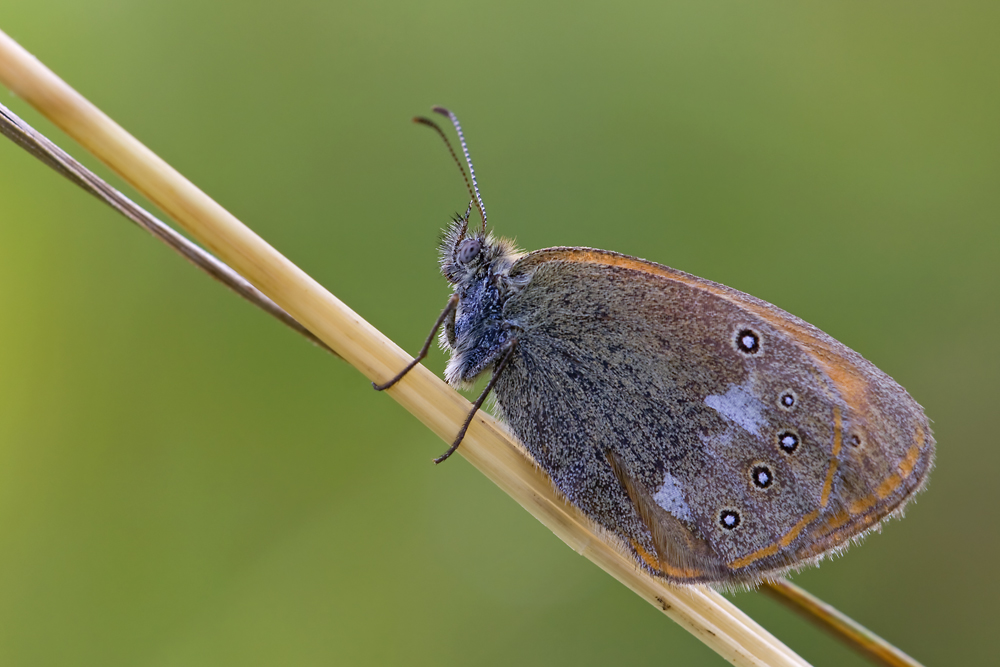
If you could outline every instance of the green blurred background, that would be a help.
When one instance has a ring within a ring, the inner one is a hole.
[[[590,2],[433,2],[24,0],[0,4],[0,27],[390,337],[415,352],[448,294],[435,265],[438,230],[467,201],[460,179],[435,135],[408,122],[437,103],[453,107],[464,121],[492,224],[527,248],[582,244],[638,255],[737,287],[803,317],[862,353],[909,389],[933,420],[940,451],[929,489],[901,522],[795,580],[930,665],[995,664],[1000,534],[995,519],[1000,453],[996,440],[1000,314],[1000,6],[995,2],[647,2],[621,6]],[[0,657],[2,665],[294,665],[723,664],[719,657],[567,547],[461,459],[430,465],[445,445],[349,366],[322,353],[196,272],[160,245],[5,141],[0,149]],[[863,663],[756,592],[733,599],[817,666]],[[5,90],[2,101],[79,157],[82,151]],[[440,373],[445,358],[436,350],[427,365]]]

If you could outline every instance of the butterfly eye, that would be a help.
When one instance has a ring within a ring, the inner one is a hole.
[[[482,247],[482,243],[479,239],[471,238],[463,241],[459,246],[456,254],[456,258],[459,263],[465,265],[470,263],[480,254]]]

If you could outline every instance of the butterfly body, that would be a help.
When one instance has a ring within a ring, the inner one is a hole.
[[[644,260],[590,248],[551,248],[525,254],[483,232],[468,235],[464,220],[457,220],[442,244],[442,271],[453,284],[458,299],[453,321],[446,322],[442,343],[453,352],[446,376],[456,386],[468,385],[485,371],[503,369],[493,381],[498,413],[566,498],[618,539],[641,567],[678,583],[750,584],[812,561],[843,546],[901,508],[922,487],[933,460],[933,440],[923,411],[901,387],[856,353],[810,325],[769,304],[732,289]]]

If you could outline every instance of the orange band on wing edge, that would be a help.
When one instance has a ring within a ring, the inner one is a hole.
[[[889,476],[876,488],[874,493],[861,499],[851,502],[848,508],[852,515],[860,514],[874,507],[879,501],[883,500],[897,490],[913,471],[925,442],[925,434],[923,428],[917,428],[916,443],[910,447],[905,457],[897,466],[898,472]]]
[[[831,458],[821,495],[820,506],[825,507],[829,500],[829,496],[832,490],[833,480],[839,464],[838,457],[840,453],[842,445],[842,421],[840,408],[833,408],[834,424],[834,432]]]
[[[819,509],[812,511],[804,517],[776,543],[728,563],[728,567],[732,569],[738,569],[746,566],[762,558],[773,555],[783,548],[787,547],[801,532],[805,527],[819,516],[821,510]]]
[[[677,568],[672,566],[668,563],[661,561],[655,556],[651,554],[631,539],[630,541],[633,547],[642,559],[651,569],[659,571],[671,577],[683,580],[686,579],[690,580],[703,578],[705,574],[702,570],[683,568]]]
[[[902,483],[912,473],[925,442],[926,434],[922,428],[917,429],[916,442],[908,451],[906,456],[897,466],[899,472],[889,476],[877,487],[874,493],[860,500],[850,503],[847,512],[839,511],[827,518],[820,527],[820,532],[832,532],[865,513],[900,487]],[[819,516],[820,510],[815,510],[804,517],[776,543],[728,563],[730,569],[739,569],[763,558],[773,555],[783,548],[789,546],[805,527]],[[835,452],[839,452],[839,438],[840,426],[839,411],[835,412],[837,431],[835,442]],[[870,525],[874,523],[874,519],[864,522]],[[825,507],[827,498],[822,502]]]

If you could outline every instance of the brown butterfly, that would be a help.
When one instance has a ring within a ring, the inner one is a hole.
[[[437,462],[456,450],[472,417],[492,389],[499,414],[566,498],[617,538],[642,568],[676,583],[751,584],[818,560],[896,514],[923,487],[933,463],[934,442],[924,410],[897,383],[853,351],[816,328],[770,304],[736,290],[651,262],[599,249],[559,247],[523,253],[488,232],[485,212],[461,126],[450,110],[434,108],[454,123],[471,176],[469,209],[448,227],[441,249],[441,269],[455,291],[420,354],[404,371],[377,389],[389,388],[425,355],[438,328],[443,324],[442,345],[452,352],[445,376],[454,386],[467,386],[487,370],[493,375],[451,448]],[[474,203],[481,215],[482,227],[470,231],[468,221]],[[461,170],[461,164],[441,129],[429,119],[419,118],[442,136]]]

